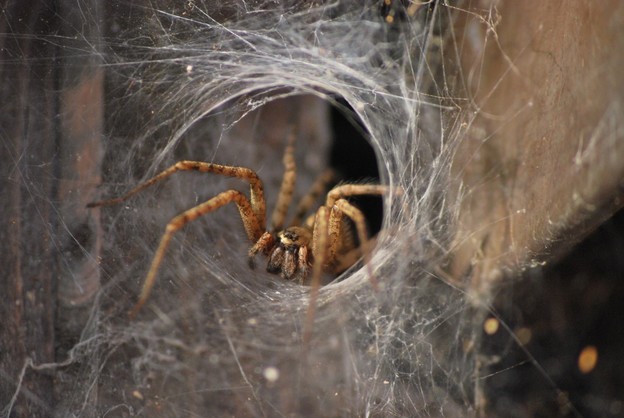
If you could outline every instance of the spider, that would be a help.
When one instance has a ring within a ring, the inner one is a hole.
[[[364,213],[346,199],[350,196],[361,195],[384,195],[388,190],[387,186],[375,184],[341,184],[331,189],[326,195],[325,202],[312,214],[307,215],[311,208],[332,180],[333,174],[331,170],[324,171],[313,184],[310,191],[300,200],[289,226],[284,227],[288,210],[291,204],[295,187],[296,171],[294,152],[295,134],[291,130],[283,157],[284,172],[276,204],[271,219],[271,230],[266,229],[266,205],[262,180],[253,169],[196,161],[180,161],[119,197],[88,203],[89,208],[118,204],[152,185],[180,171],[194,171],[217,174],[247,181],[251,187],[249,197],[237,190],[232,189],[220,193],[208,200],[181,213],[170,220],[165,229],[147,274],[138,300],[130,315],[135,316],[148,299],[173,234],[194,220],[232,202],[236,204],[246,233],[252,244],[248,253],[249,266],[254,269],[256,254],[261,253],[267,257],[266,269],[269,273],[278,274],[284,279],[295,281],[301,284],[310,282],[312,290],[312,299],[316,298],[322,273],[337,274],[345,270],[363,255],[367,264],[370,256],[370,244]],[[311,300],[308,316],[313,315],[313,300]],[[375,284],[369,264],[369,279]],[[347,218],[353,221],[354,231]]]

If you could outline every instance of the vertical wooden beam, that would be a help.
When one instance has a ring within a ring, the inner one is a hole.
[[[53,408],[53,376],[32,372],[26,365],[30,360],[34,363],[48,363],[54,361],[55,276],[56,266],[54,251],[54,211],[56,132],[55,128],[56,102],[55,94],[57,70],[55,58],[58,49],[41,35],[54,32],[55,21],[53,5],[48,2],[28,1],[10,1],[3,9],[0,18],[1,47],[0,52],[0,160],[0,211],[3,220],[0,224],[0,292],[2,299],[0,310],[0,403],[4,408],[11,406],[11,416],[49,417]]]
[[[4,412],[17,417],[45,417],[53,415],[57,404],[54,374],[39,367],[64,361],[67,350],[77,341],[92,299],[99,286],[99,277],[95,259],[100,245],[98,213],[87,213],[84,207],[99,179],[101,152],[103,109],[103,77],[98,65],[99,14],[97,0],[45,1],[8,1],[0,15],[0,167],[0,213],[4,222],[0,222],[0,292],[3,297],[0,307],[0,402]],[[71,310],[77,306],[86,307],[81,314]]]

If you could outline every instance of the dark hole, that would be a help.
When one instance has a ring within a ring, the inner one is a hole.
[[[333,134],[333,142],[330,153],[330,164],[338,173],[340,183],[368,183],[379,184],[379,175],[376,155],[373,148],[366,139],[367,133],[361,122],[355,113],[344,100],[338,99],[338,106],[332,107],[331,116],[331,123]],[[348,199],[362,210],[366,217],[370,235],[374,236],[380,230],[382,222],[382,199],[377,196],[361,196]]]
[[[526,416],[562,416],[621,417],[624,410],[624,363],[621,358],[624,347],[624,334],[621,327],[624,322],[624,260],[624,210],[620,210],[612,218],[581,242],[565,257],[553,264],[527,271],[520,283],[504,289],[497,297],[494,305],[504,321],[514,330],[523,327],[531,331],[531,340],[522,348],[510,343],[506,334],[485,337],[482,355],[485,359],[489,352],[500,359],[482,374],[492,376],[484,382],[484,392],[491,401],[491,416],[508,416],[509,404],[529,406]],[[591,372],[581,373],[577,365],[579,353],[586,346],[595,346],[598,352],[598,362]],[[576,411],[561,411],[561,397],[555,392],[554,387],[566,394]],[[543,370],[534,367],[531,361],[535,361]],[[527,351],[533,357],[528,362]]]

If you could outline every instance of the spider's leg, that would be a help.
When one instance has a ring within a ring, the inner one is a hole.
[[[388,186],[375,184],[344,184],[335,187],[327,193],[326,202],[326,206],[332,208],[330,219],[330,225],[333,223],[339,225],[339,219],[343,214],[347,216],[354,222],[360,245],[361,252],[364,256],[372,286],[376,288],[377,284],[372,273],[372,267],[369,262],[370,260],[370,248],[368,240],[368,234],[364,215],[359,209],[348,202],[345,198],[350,196],[363,195],[382,195],[386,193],[391,189]],[[337,256],[336,252],[339,239],[329,241],[334,247],[330,246],[330,253],[332,257],[332,262],[336,260]],[[397,189],[397,193],[401,193],[400,189]]]
[[[301,198],[299,202],[293,218],[289,226],[299,226],[302,222],[306,214],[326,189],[328,184],[334,179],[334,172],[330,169],[325,169],[315,181],[307,194]]]
[[[338,273],[342,272],[346,270],[357,262],[363,255],[362,248],[358,246],[346,252],[337,255],[333,265],[334,272]],[[374,237],[369,239],[369,248],[374,248],[377,239],[378,238]]]
[[[248,263],[250,268],[253,269],[255,268],[255,257],[258,252],[262,251],[266,254],[275,244],[275,238],[273,234],[267,231],[265,231],[249,250],[248,255]]]
[[[328,236],[328,225],[329,211],[327,207],[321,206],[316,212],[313,232],[312,245],[312,252],[314,259],[312,269],[312,277],[310,287],[310,298],[305,322],[303,335],[304,347],[307,347],[311,336],[316,308],[316,304],[321,283],[321,276],[326,259]]]
[[[326,200],[326,206],[332,207],[337,200],[350,196],[363,195],[382,195],[386,193],[391,189],[388,186],[375,184],[344,184],[333,188],[332,190],[328,192]],[[400,193],[398,188],[396,193]]]
[[[372,267],[370,262],[371,250],[366,223],[365,217],[361,210],[347,201],[346,199],[340,198],[334,204],[330,217],[330,225],[333,223],[332,218],[339,217],[341,213],[349,217],[354,223],[356,227],[356,231],[360,242],[360,247],[368,271],[369,279],[373,288],[377,289],[377,282],[373,275]]]
[[[252,206],[246,196],[240,192],[235,190],[229,190],[223,192],[203,203],[185,211],[172,219],[167,225],[151,264],[150,268],[144,282],[140,296],[138,301],[131,312],[131,316],[135,316],[147,300],[155,282],[156,276],[168,245],[174,233],[190,222],[231,202],[236,203],[248,237],[253,241],[257,240],[262,234],[262,230],[254,212]]]
[[[353,239],[353,232],[350,227],[350,225],[345,224],[344,214],[340,209],[335,206],[330,209],[328,224],[328,248],[326,257],[325,268],[335,272],[337,272],[335,264],[339,253],[347,249],[354,247]]]
[[[288,142],[285,148],[283,159],[284,169],[285,169],[277,200],[276,205],[272,214],[272,227],[273,231],[279,231],[283,229],[285,219],[292,200],[292,196],[294,191],[296,178],[296,164],[294,154],[294,149],[295,133],[292,129],[288,137]]]
[[[266,229],[264,224],[266,213],[264,194],[262,181],[253,170],[243,167],[228,166],[198,161],[180,161],[172,166],[164,170],[155,176],[134,188],[124,195],[116,198],[88,203],[87,207],[91,207],[106,206],[120,203],[150,186],[165,179],[175,173],[181,171],[197,171],[205,173],[211,173],[238,178],[249,181],[250,185],[250,194],[251,206],[257,220],[260,224],[262,230]]]

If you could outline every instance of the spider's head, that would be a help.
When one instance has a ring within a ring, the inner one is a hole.
[[[308,229],[301,227],[289,227],[282,231],[278,232],[276,242],[268,256],[267,271],[274,274],[280,274],[285,280],[294,280],[301,283],[307,278],[311,265],[311,249],[309,248],[312,238],[312,234]]]

